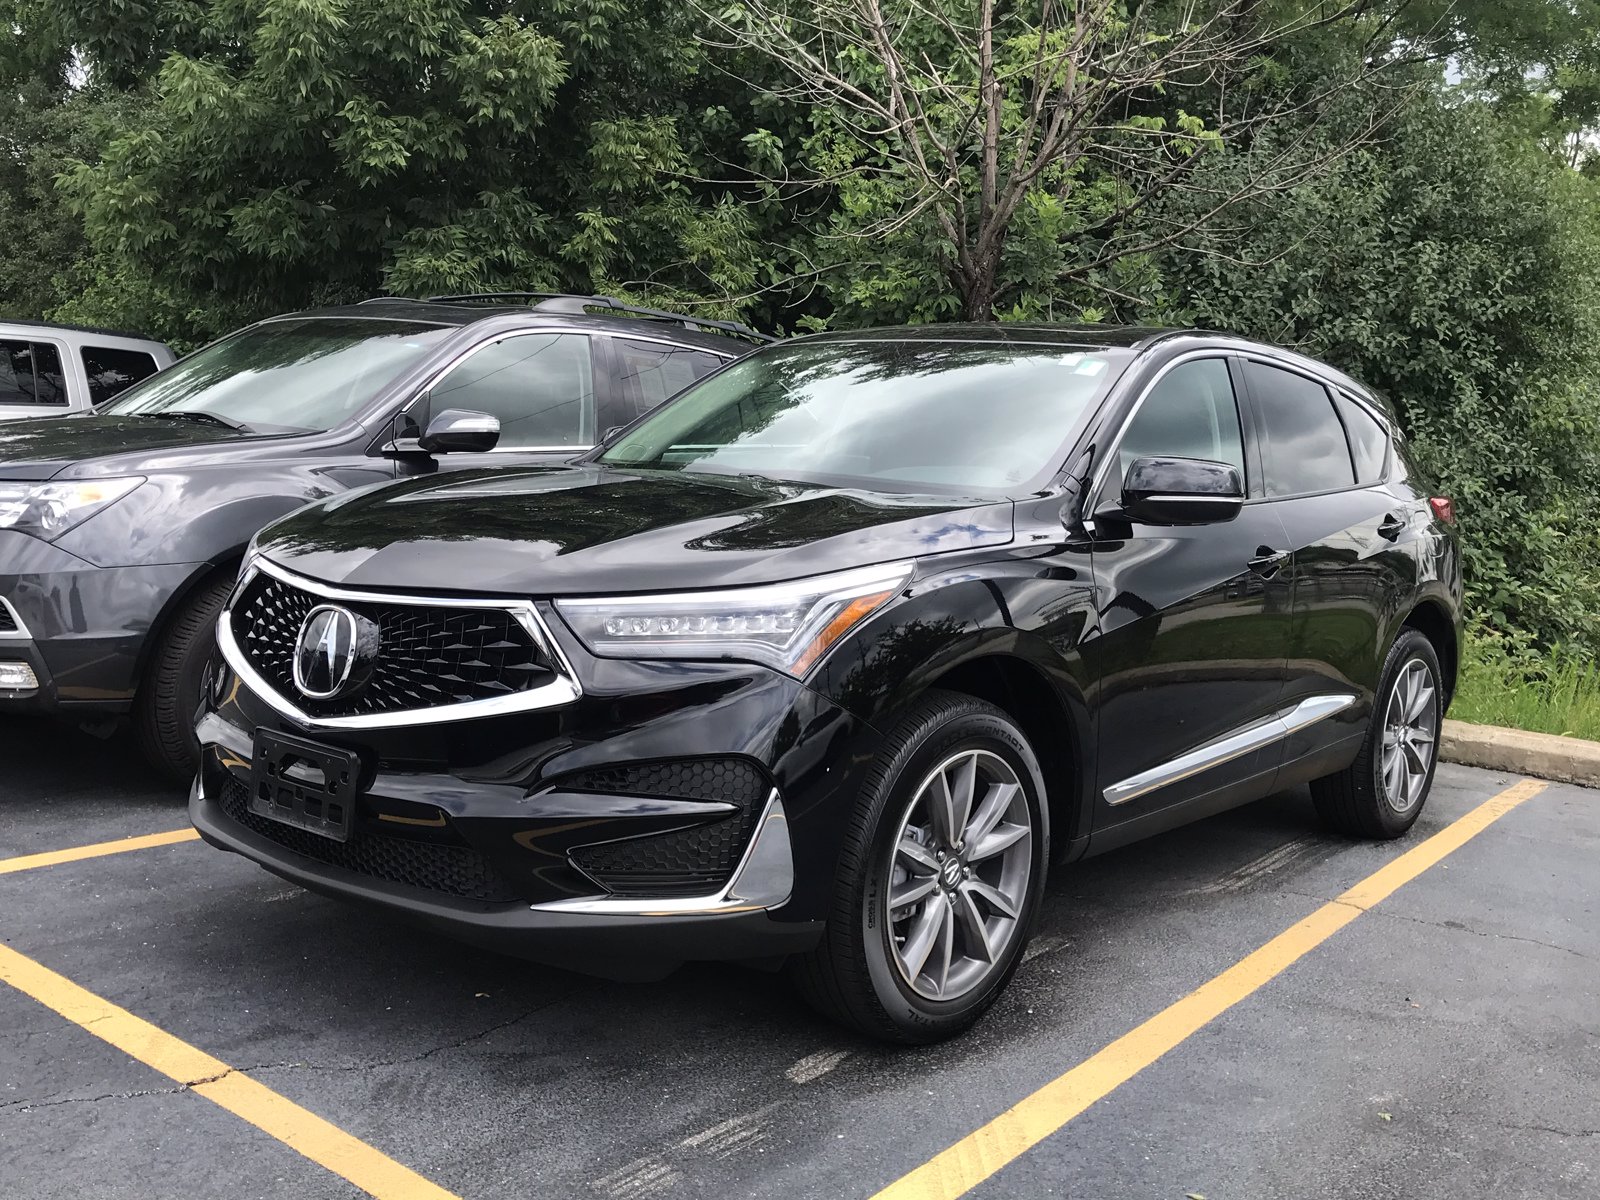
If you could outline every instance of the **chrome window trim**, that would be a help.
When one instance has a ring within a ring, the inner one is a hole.
[[[447,723],[558,707],[573,703],[583,694],[573,667],[530,600],[467,599],[416,594],[387,593],[340,588],[310,580],[259,556],[250,563],[224,608],[217,625],[217,643],[225,661],[251,691],[281,715],[309,729],[339,730],[386,729]],[[232,632],[233,603],[256,573],[264,573],[303,590],[331,600],[408,606],[497,610],[509,612],[556,665],[554,681],[514,695],[395,712],[321,718],[306,714],[258,673],[248,661]]]
[[[687,915],[711,915],[768,910],[782,905],[791,897],[795,876],[793,853],[784,804],[777,789],[772,790],[748,847],[728,883],[721,891],[707,896],[658,899],[603,896],[567,899],[533,904],[530,911],[577,914],[675,917]]]
[[[1320,695],[1308,698],[1267,718],[1251,723],[1169,761],[1108,786],[1102,794],[1108,805],[1117,806],[1184,780],[1262,748],[1343,710],[1356,702],[1356,695]]]
[[[0,640],[31,640],[32,635],[20,614],[7,598],[0,596],[0,607],[9,615],[16,626],[16,631],[0,631]]]

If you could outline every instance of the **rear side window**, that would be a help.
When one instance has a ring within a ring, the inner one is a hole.
[[[67,405],[68,398],[59,355],[55,347],[47,343],[0,340],[0,404],[39,405]]]
[[[498,449],[548,449],[591,446],[595,441],[595,407],[589,337],[579,334],[532,334],[507,337],[475,351],[430,390],[429,416],[454,408],[488,414],[498,419],[502,428]]]
[[[630,420],[649,411],[679,391],[716,369],[724,360],[710,353],[685,347],[618,339],[611,341],[616,355],[618,390],[624,419]]]
[[[1356,485],[1350,447],[1328,391],[1321,384],[1298,374],[1256,362],[1247,363],[1250,393],[1264,430],[1263,456],[1266,496],[1279,497],[1346,488]]]
[[[81,355],[88,382],[91,403],[97,405],[156,372],[158,368],[154,359],[150,354],[138,351],[105,347],[83,346]]]
[[[1348,436],[1358,484],[1364,485],[1379,482],[1384,478],[1388,458],[1389,440],[1387,432],[1365,408],[1340,393],[1335,399]]]
[[[1227,463],[1237,470],[1242,483],[1246,478],[1240,420],[1227,362],[1222,358],[1184,362],[1167,373],[1145,397],[1122,437],[1117,456],[1117,491],[1131,464],[1140,457],[1161,456],[1196,458]]]

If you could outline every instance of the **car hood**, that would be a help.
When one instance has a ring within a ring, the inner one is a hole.
[[[87,414],[0,423],[0,480],[46,480],[62,473],[80,477],[107,476],[167,469],[200,452],[248,439],[249,435],[189,421]]]
[[[771,582],[931,553],[1005,544],[1013,538],[1012,503],[974,498],[885,494],[861,490],[672,472],[631,472],[583,465],[462,472],[350,493],[304,508],[263,532],[258,546],[270,560],[326,583],[377,589],[543,596],[584,593],[675,590]]]

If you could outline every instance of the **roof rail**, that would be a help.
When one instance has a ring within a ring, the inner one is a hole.
[[[653,320],[671,322],[685,326],[711,329],[763,343],[778,342],[778,337],[758,332],[744,323],[701,318],[654,308],[630,305],[608,296],[516,291],[426,297],[429,303],[464,303],[506,300],[527,300],[538,301],[530,306],[537,311],[551,313],[582,314],[593,308],[627,314]]]

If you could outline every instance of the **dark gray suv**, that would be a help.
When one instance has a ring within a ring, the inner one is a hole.
[[[611,298],[514,293],[408,300],[391,298],[271,318],[214,343],[79,418],[9,422],[0,427],[0,713],[35,711],[84,715],[131,713],[150,761],[178,778],[193,775],[197,747],[191,726],[216,619],[249,539],[265,524],[309,502],[351,489],[456,468],[560,462],[594,446],[606,429],[623,424],[767,338],[743,326],[624,306]]]

